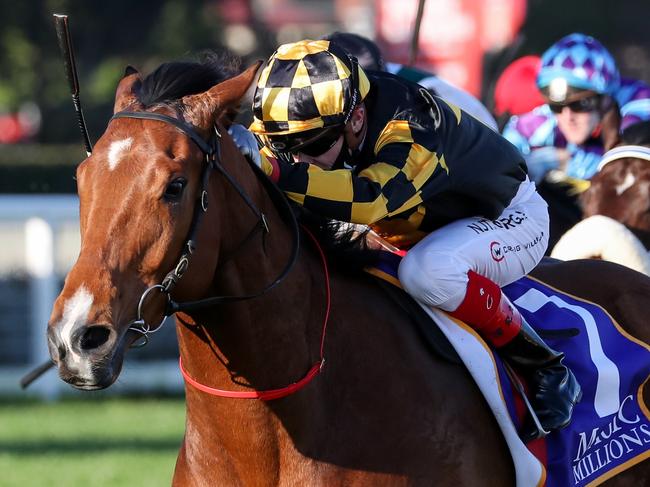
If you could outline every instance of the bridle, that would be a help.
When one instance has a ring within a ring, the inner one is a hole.
[[[266,217],[255,205],[246,193],[221,164],[221,135],[216,126],[210,139],[207,143],[192,126],[180,119],[159,113],[123,111],[113,115],[111,120],[122,118],[153,120],[170,124],[182,131],[200,148],[205,157],[201,177],[201,190],[195,204],[191,223],[180,258],[173,270],[168,273],[161,283],[151,286],[144,291],[139,300],[136,319],[130,322],[128,329],[141,335],[142,341],[135,346],[145,346],[149,335],[159,330],[167,317],[179,311],[192,311],[224,303],[253,299],[261,296],[277,286],[288,274],[296,262],[300,241],[300,234],[296,218],[285,196],[269,179],[258,166],[249,161],[249,165],[262,183],[281,214],[282,218],[291,230],[293,243],[291,253],[285,266],[276,278],[261,290],[255,293],[237,296],[216,296],[190,302],[177,302],[172,299],[171,293],[188,268],[190,260],[196,248],[196,235],[201,217],[207,211],[208,205],[208,183],[213,169],[221,173],[241,197],[257,218],[257,222],[239,245],[235,248],[235,252],[241,249],[253,236],[262,231],[264,236],[270,232]],[[143,307],[148,296],[156,290],[166,295],[167,304],[162,321],[157,326],[151,327],[143,317]]]
[[[264,231],[263,235],[271,233],[265,216],[254,204],[246,193],[221,164],[220,142],[221,136],[216,126],[209,142],[206,143],[193,127],[180,119],[157,113],[123,111],[115,114],[111,119],[128,118],[159,121],[170,124],[179,129],[198,145],[205,157],[201,178],[202,186],[195,204],[191,225],[181,255],[175,268],[167,274],[161,283],[151,286],[144,291],[140,298],[137,311],[137,318],[129,323],[128,330],[139,333],[144,341],[139,346],[144,346],[148,341],[148,335],[159,330],[167,317],[179,311],[192,311],[224,303],[252,299],[263,295],[281,283],[295,265],[300,245],[300,234],[296,217],[283,192],[275,186],[257,165],[247,159],[250,166],[267,191],[286,224],[290,227],[293,239],[292,251],[284,268],[274,280],[257,293],[237,296],[216,296],[195,301],[178,303],[172,299],[171,292],[187,270],[190,259],[196,247],[196,234],[201,215],[207,211],[208,203],[208,182],[212,170],[216,170],[223,175],[257,217],[258,221],[236,249],[236,253],[259,231]],[[320,373],[325,363],[324,352],[325,339],[330,307],[330,297],[329,276],[325,256],[315,237],[305,229],[318,248],[323,265],[326,283],[326,310],[321,334],[319,358],[301,379],[282,388],[268,390],[236,391],[221,390],[204,385],[192,378],[184,368],[179,356],[179,367],[186,382],[202,392],[216,396],[233,398],[270,400],[282,398],[300,390],[308,384]],[[148,295],[156,289],[166,295],[167,305],[163,319],[156,327],[150,327],[143,316],[142,309]]]

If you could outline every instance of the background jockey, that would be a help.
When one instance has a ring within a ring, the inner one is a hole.
[[[526,114],[512,117],[502,134],[515,145],[525,156],[531,178],[538,182],[551,170],[558,169],[570,178],[589,179],[594,175],[603,152],[617,142],[619,133],[637,122],[650,119],[650,87],[638,80],[621,79],[613,57],[599,41],[583,34],[575,33],[562,38],[542,55],[542,64],[537,77],[537,85],[547,103]]]
[[[533,405],[544,428],[552,431],[569,423],[574,405],[580,398],[580,387],[570,370],[562,364],[563,355],[549,348],[527,323],[502,292],[500,287],[522,277],[542,259],[548,238],[548,208],[527,177],[524,161],[520,153],[496,132],[441,98],[434,97],[419,85],[389,73],[365,71],[339,46],[326,40],[307,40],[280,46],[261,73],[254,96],[252,130],[265,144],[259,153],[255,138],[241,126],[232,131],[236,143],[245,154],[256,158],[266,172],[291,199],[311,211],[338,220],[368,225],[394,244],[409,249],[399,268],[399,278],[408,293],[425,305],[441,308],[472,326],[501,353],[502,357],[530,379]]]
[[[498,130],[497,123],[487,108],[477,99],[469,93],[451,84],[432,73],[419,69],[385,61],[378,46],[374,42],[367,38],[356,34],[344,32],[335,32],[322,38],[334,42],[344,49],[347,53],[357,58],[360,66],[367,71],[386,71],[415,82],[426,88],[433,94],[453,103],[466,112],[484,123],[494,130]]]

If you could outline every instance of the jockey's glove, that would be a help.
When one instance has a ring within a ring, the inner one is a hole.
[[[261,159],[258,142],[254,134],[247,129],[243,125],[237,124],[232,124],[228,131],[234,142],[242,154],[248,158],[259,167],[261,166]]]
[[[549,171],[556,169],[560,166],[560,161],[558,151],[555,147],[544,147],[531,151],[525,158],[528,169],[529,178],[537,184],[541,182]]]

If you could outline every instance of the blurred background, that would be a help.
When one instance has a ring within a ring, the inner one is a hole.
[[[173,323],[167,324],[145,349],[131,351],[120,381],[107,392],[77,394],[51,371],[24,393],[17,384],[24,373],[47,358],[44,332],[52,302],[79,250],[76,189],[73,177],[76,165],[85,157],[56,41],[52,13],[68,13],[79,75],[82,102],[92,142],[102,133],[111,114],[115,88],[127,64],[147,73],[166,60],[194,57],[202,51],[229,49],[244,59],[244,64],[267,58],[279,44],[306,38],[316,38],[337,30],[357,33],[377,41],[387,61],[407,64],[418,0],[115,0],[105,2],[74,0],[0,0],[0,275],[0,471],[0,485],[168,485],[183,429],[182,382],[176,366],[177,353]],[[614,54],[623,75],[650,82],[650,3],[631,0],[488,0],[426,0],[415,65],[433,72],[477,96],[491,110],[496,79],[511,61],[526,54],[539,54],[561,37],[576,30],[595,36]]]

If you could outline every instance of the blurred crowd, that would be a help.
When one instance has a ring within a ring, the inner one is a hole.
[[[41,124],[41,114],[38,105],[32,102],[28,102],[22,104],[16,112],[0,112],[0,144],[12,144],[33,141],[38,134]]]
[[[650,86],[641,80],[622,77],[611,53],[600,41],[591,36],[580,33],[572,33],[558,40],[539,56],[527,55],[514,60],[501,73],[495,83],[493,100],[485,105],[470,93],[427,70],[394,62],[384,57],[379,46],[369,38],[350,32],[335,32],[322,37],[337,44],[358,59],[360,66],[368,71],[384,71],[418,83],[433,94],[453,103],[494,130],[498,131],[520,150],[526,159],[530,179],[539,184],[550,174],[555,178],[574,182],[573,186],[581,189],[580,181],[587,181],[596,173],[603,153],[624,140],[626,133],[637,133],[641,123],[650,121]]]

